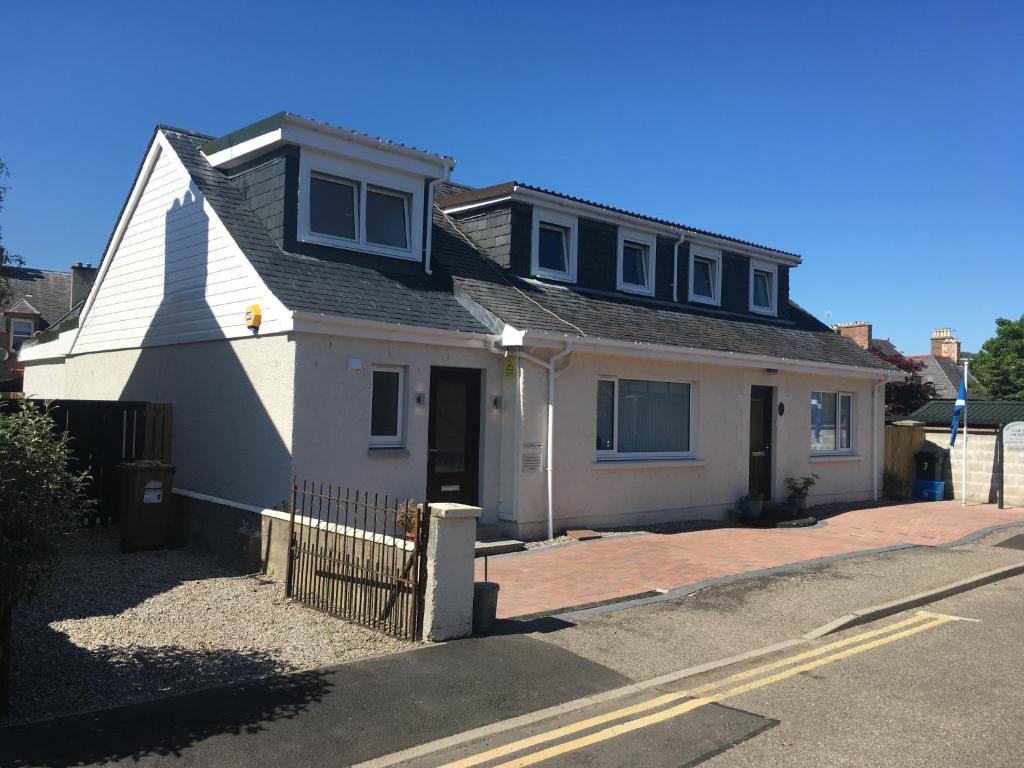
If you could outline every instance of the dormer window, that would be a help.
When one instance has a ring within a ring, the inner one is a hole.
[[[656,238],[641,232],[619,229],[618,238],[618,278],[617,289],[645,295],[654,295],[654,270],[656,247]]]
[[[773,316],[777,314],[777,267],[773,264],[751,260],[750,273],[750,297],[749,308],[751,312]]]
[[[26,319],[12,318],[10,323],[11,329],[11,350],[19,350],[24,342],[32,338],[34,331],[34,321],[30,319]]]
[[[381,188],[371,188],[367,192],[367,212],[366,219],[367,239],[370,243],[404,249],[408,249],[409,237],[408,228],[409,214],[409,195]]]
[[[536,276],[574,283],[576,276],[577,222],[575,217],[535,208],[533,216],[533,232],[531,253],[532,273]]]
[[[309,186],[309,215],[311,232],[320,235],[355,241],[357,237],[357,218],[359,190],[359,183],[319,174],[311,174]]]
[[[422,220],[422,182],[397,173],[368,167],[338,158],[323,156],[303,150],[300,161],[299,222],[298,239],[306,242],[406,259],[419,260]]]
[[[720,250],[691,243],[689,267],[689,301],[720,306],[721,302],[721,287],[722,255]]]

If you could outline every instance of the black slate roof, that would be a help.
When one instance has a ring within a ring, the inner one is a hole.
[[[566,336],[600,338],[768,356],[777,358],[893,370],[887,363],[846,340],[792,302],[789,321],[728,316],[666,302],[591,291],[581,288],[521,279],[503,269],[475,247],[451,219],[435,208],[432,258],[436,274],[388,272],[386,264],[375,268],[284,252],[269,235],[236,188],[220,171],[211,167],[200,149],[210,136],[161,126],[163,132],[201,191],[269,288],[290,309],[439,329],[496,334],[506,322],[520,329]],[[464,185],[450,184],[443,191],[456,194]]]
[[[442,275],[413,274],[387,271],[385,263],[380,269],[312,257],[283,251],[271,237],[233,184],[207,161],[200,148],[211,137],[176,129],[160,127],[196,184],[268,287],[288,309],[406,325],[487,334],[488,329],[455,300],[449,280]]]
[[[836,333],[791,301],[791,322],[716,314],[663,301],[603,293],[576,287],[517,278],[478,252],[454,221],[438,212],[435,216],[434,259],[452,275],[455,287],[505,322],[521,330],[544,331],[568,337],[589,337],[769,356],[778,358],[856,366],[882,370],[895,370],[892,366]]]
[[[1024,421],[1024,401],[973,400],[968,397],[968,426],[991,427],[1018,421]],[[951,399],[937,399],[929,402],[903,419],[910,420],[932,425],[950,426],[955,401]]]
[[[70,272],[53,271],[22,267],[3,267],[0,273],[7,280],[10,287],[11,299],[11,308],[23,299],[38,312],[44,327],[66,313],[70,307],[72,276]],[[0,307],[1,311],[8,307]]]

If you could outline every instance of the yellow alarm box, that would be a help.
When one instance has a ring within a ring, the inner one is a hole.
[[[261,310],[258,304],[247,306],[245,317],[246,326],[255,332],[259,329],[261,322]]]

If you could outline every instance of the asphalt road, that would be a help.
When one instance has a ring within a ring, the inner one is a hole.
[[[844,612],[1020,559],[1022,552],[990,546],[1010,534],[1001,534],[956,552],[923,548],[716,587],[690,597],[617,612],[538,621],[518,634],[472,639],[326,669],[230,686],[125,708],[0,729],[0,767],[110,764],[157,766],[279,765],[341,768],[484,727],[494,731],[409,761],[410,766],[442,766],[460,760],[487,768],[502,765],[679,767],[703,762],[709,766],[1024,766],[1018,745],[1024,743],[1024,660],[1019,652],[1024,625],[1024,576],[1007,580],[925,607],[930,611],[979,621],[938,620],[909,613],[810,643],[800,642],[767,657],[675,681],[609,694],[652,677],[792,638]],[[559,715],[504,729],[501,723],[554,706],[566,707]],[[481,762],[473,757],[496,748],[503,754]],[[537,742],[511,751],[506,745],[528,738]]]
[[[492,735],[402,763],[409,768],[446,768],[551,766],[618,766],[622,768],[676,768],[700,763],[711,768],[728,766],[814,768],[837,766],[963,766],[973,768],[1022,765],[1021,746],[1024,740],[1024,659],[1019,652],[1024,623],[1024,575],[813,642],[800,644],[748,663],[665,684],[609,702]]]

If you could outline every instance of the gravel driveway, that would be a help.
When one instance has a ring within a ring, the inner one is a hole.
[[[194,549],[165,550],[122,554],[118,549],[117,528],[84,529],[72,535],[52,577],[33,599],[23,602],[15,612],[13,632],[13,690],[10,715],[2,723],[34,720],[155,698],[239,680],[301,670],[411,649],[414,645],[285,601],[282,584],[257,576],[237,576],[221,567],[211,555]]]

